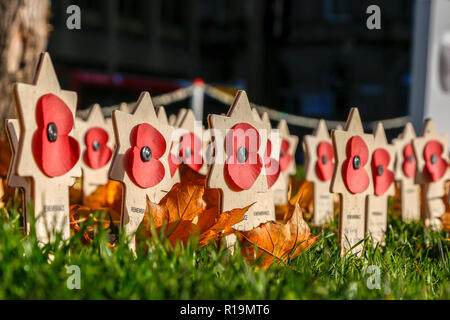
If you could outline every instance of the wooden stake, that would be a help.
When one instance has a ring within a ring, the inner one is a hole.
[[[32,182],[30,178],[18,176],[16,173],[17,159],[18,153],[20,132],[19,121],[18,119],[7,119],[5,125],[7,136],[11,149],[12,155],[7,177],[7,182],[9,187],[20,188],[22,193],[22,203],[24,226],[24,232],[29,235],[30,229],[30,219],[28,209],[28,205],[30,205],[31,201]]]
[[[112,119],[105,119],[99,104],[92,105],[86,120],[76,118],[76,134],[81,147],[81,154],[80,165],[82,170],[83,178],[82,188],[84,197],[88,196],[100,186],[108,183],[108,174],[115,145],[113,136]]]
[[[172,184],[169,173],[168,158],[172,128],[159,121],[148,92],[143,92],[140,96],[134,110],[131,114],[116,109],[113,113],[113,128],[117,147],[112,162],[109,174],[110,178],[123,183],[123,202],[121,220],[121,224],[130,240],[129,244],[131,249],[135,252],[135,234],[144,216],[147,206],[146,198],[155,203],[159,203],[160,199],[167,193],[163,192],[169,190]],[[141,186],[144,182],[136,182],[136,179],[149,178],[155,178],[160,172],[150,168],[146,164],[156,160],[153,167],[163,168],[163,175],[159,182],[149,187]],[[163,149],[159,158],[154,158],[158,147]],[[152,130],[150,136],[145,135],[147,129]],[[133,137],[137,138],[136,142],[132,142]],[[137,172],[134,177],[130,172]],[[142,168],[138,172],[139,166],[146,166]],[[149,127],[156,129],[156,133],[151,129]],[[148,146],[154,142],[155,145]]]
[[[444,187],[445,183],[450,177],[448,150],[448,135],[439,135],[431,119],[425,120],[423,132],[421,137],[417,137],[413,139],[413,145],[417,166],[416,183],[423,184],[423,196],[425,225],[430,228],[439,229],[443,226],[440,218],[445,212],[445,206],[442,200],[445,191]]]
[[[357,108],[351,108],[345,128],[345,130],[332,130],[332,137],[334,152],[336,159],[335,168],[331,184],[331,192],[341,194],[340,205],[339,234],[339,239],[341,247],[341,255],[344,255],[348,250],[359,256],[363,248],[363,242],[365,231],[365,200],[366,196],[374,193],[370,167],[370,161],[373,149],[374,137],[370,134],[365,134],[363,128],[359,112]]]
[[[400,188],[401,206],[401,211],[402,219],[409,222],[414,221],[418,221],[420,218],[420,185],[415,184],[416,166],[416,159],[414,155],[414,150],[412,144],[413,139],[417,137],[416,136],[412,123],[408,122],[403,131],[397,138],[392,140],[393,144],[396,149],[395,177],[399,184]]]
[[[283,158],[287,157],[289,163],[285,166],[281,166],[281,173],[283,176],[283,178],[278,180],[273,187],[274,191],[274,199],[275,205],[279,205],[286,204],[288,200],[288,194],[290,177],[291,175],[296,176],[296,167],[295,156],[299,140],[298,136],[291,135],[286,121],[283,119],[278,123],[278,128],[280,136],[282,142],[280,154],[280,166],[283,161]],[[288,146],[287,151],[283,148],[283,144]]]
[[[325,121],[321,119],[312,135],[305,135],[303,141],[303,146],[306,158],[305,165],[305,179],[314,183],[314,205],[313,224],[318,225],[322,225],[333,218],[334,206],[333,196],[330,192],[330,184],[334,167],[334,154],[332,144]]]
[[[207,178],[207,186],[210,188],[217,188],[221,190],[221,208],[222,212],[245,207],[259,200],[257,194],[259,192],[266,193],[268,188],[264,165],[258,172],[256,160],[259,159],[259,164],[263,160],[265,148],[267,141],[267,136],[259,136],[259,147],[256,143],[255,128],[258,133],[265,128],[260,121],[254,120],[247,96],[245,91],[238,91],[232,105],[226,116],[216,115],[209,115],[208,120],[210,128],[214,130],[215,156],[215,163],[210,167]],[[233,227],[238,230],[250,230],[257,226],[262,216],[271,216],[271,211],[268,205],[262,205],[263,211],[257,211],[254,206],[250,207],[245,216],[243,221]],[[248,134],[249,148],[247,152],[240,146],[234,144],[233,134],[237,134],[238,130],[229,131],[237,125],[240,125],[245,127],[250,126],[254,128],[243,131]],[[237,183],[229,177],[225,176],[225,172],[236,169],[241,172],[239,184],[247,186],[238,189],[233,185]],[[248,175],[248,170],[254,170],[257,175],[252,177],[253,181],[243,178]],[[228,247],[236,242],[234,237],[228,237],[227,241]],[[243,165],[251,162],[251,166],[248,169]],[[226,142],[228,142],[230,149],[226,150]],[[227,133],[230,138],[226,139]],[[238,160],[233,159],[239,156]]]
[[[68,239],[70,235],[69,214],[69,200],[68,187],[74,183],[74,178],[81,176],[80,166],[77,162],[79,155],[79,147],[76,141],[72,136],[77,94],[72,91],[61,90],[58,80],[48,53],[42,53],[32,85],[20,83],[14,84],[14,91],[15,103],[20,125],[20,133],[16,172],[19,177],[30,177],[33,183],[32,197],[34,206],[36,234],[39,242],[46,243],[54,240],[56,233],[61,233],[63,239]],[[59,156],[55,161],[55,155]]]
[[[374,138],[373,151],[371,161],[371,171],[374,187],[374,194],[367,195],[366,214],[366,228],[367,234],[373,238],[374,244],[378,243],[385,245],[385,234],[387,226],[387,219],[388,197],[395,195],[394,173],[395,151],[395,147],[388,144],[382,123],[379,121],[374,131]]]

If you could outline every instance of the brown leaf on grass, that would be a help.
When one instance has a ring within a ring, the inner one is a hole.
[[[198,236],[200,240],[199,245],[204,246],[213,240],[217,240],[221,237],[231,232],[233,225],[243,220],[243,217],[248,208],[236,209],[229,212],[219,213],[219,197],[218,190],[210,189],[205,187],[206,178],[198,174],[189,168],[185,168],[180,172],[185,182],[174,185],[164,198],[157,204],[147,201],[147,214],[144,220],[145,232],[146,236],[151,236],[151,224],[152,222],[158,235],[161,234],[164,225],[164,234],[173,246],[178,242],[185,244],[191,235]]]
[[[220,214],[217,220],[214,224],[207,228],[203,229],[203,232],[200,236],[199,244],[201,248],[206,245],[211,241],[215,241],[220,239],[222,237],[234,232],[233,226],[243,220],[245,214],[251,206],[252,205],[242,208],[234,209],[230,211],[224,212]]]
[[[291,181],[291,186],[291,190],[297,190],[294,196],[289,200],[287,204],[275,206],[276,220],[285,222],[289,220],[294,212],[293,207],[298,203],[305,214],[305,218],[309,219],[312,215],[313,211],[313,195],[314,197],[313,183],[302,179],[304,180],[297,180]],[[296,185],[295,189],[292,185],[294,184]]]
[[[206,209],[206,202],[202,199],[205,191],[204,179],[194,180],[190,183],[182,183],[175,184],[165,197],[161,200],[159,204],[155,204],[147,199],[147,213],[144,222],[146,237],[151,235],[151,222],[159,235],[162,231],[164,226],[164,234],[174,246],[177,241],[185,243],[192,234],[200,233],[199,228],[196,224],[198,220],[199,215],[203,213]]]
[[[248,231],[236,231],[236,234],[240,240],[242,248],[241,250],[242,254],[249,262],[253,262],[255,258],[261,259],[262,267],[266,269],[275,262],[285,262],[296,257],[301,253],[309,249],[316,241],[318,237],[311,234],[308,224],[304,221],[299,202],[297,203],[290,219],[285,224],[273,221],[262,224],[256,228]],[[258,248],[257,255],[255,248]]]

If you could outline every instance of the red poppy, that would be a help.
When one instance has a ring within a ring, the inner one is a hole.
[[[170,153],[168,159],[169,168],[171,177],[173,177],[176,171],[179,167],[181,163],[181,161],[179,157],[172,153]]]
[[[334,153],[332,145],[328,141],[323,141],[318,144],[317,150],[317,155],[318,159],[316,163],[315,168],[316,174],[319,179],[323,181],[329,181],[332,177],[335,163],[334,162]]]
[[[144,123],[134,127],[131,132],[130,139],[131,148],[126,153],[125,157],[127,174],[135,184],[142,188],[147,188],[155,186],[164,178],[165,170],[163,165],[159,160],[166,150],[166,143],[164,138],[159,131],[149,124]]]
[[[280,166],[278,161],[273,158],[270,157],[272,149],[272,145],[270,140],[268,138],[267,143],[266,152],[264,158],[264,163],[267,180],[269,190],[270,189],[272,185],[276,182],[280,174]]]
[[[63,100],[53,94],[47,94],[38,99],[35,116],[38,127],[33,136],[32,143],[32,153],[37,164],[44,174],[50,177],[55,177],[63,175],[72,169],[78,161],[80,154],[79,144],[73,137],[69,136],[74,124],[74,118],[72,112]]]
[[[227,157],[225,167],[225,176],[228,183],[236,190],[246,190],[250,189],[260,174],[262,167],[262,162],[258,154],[258,150],[260,146],[260,137],[258,132],[252,125],[245,123],[239,123],[229,130],[226,136],[226,151]]]
[[[415,157],[413,148],[412,143],[408,143],[405,147],[403,151],[403,157],[404,159],[402,167],[404,173],[407,177],[411,178],[415,176],[416,166],[416,159]]]
[[[442,158],[443,148],[442,144],[435,140],[430,140],[426,145],[424,149],[425,168],[429,175],[432,181],[437,181],[441,179],[445,174],[447,169],[447,165],[446,161]]]
[[[374,151],[372,157],[371,168],[372,172],[374,187],[374,191],[375,195],[380,196],[384,194],[387,191],[394,181],[394,176],[393,172],[388,169],[388,166],[390,162],[390,155],[385,149],[379,148]]]
[[[199,171],[203,164],[203,159],[201,153],[202,146],[202,142],[193,132],[183,135],[180,141],[180,150],[179,154],[183,162],[195,171]]]
[[[87,166],[93,169],[103,168],[109,161],[112,154],[112,150],[106,145],[109,139],[108,134],[105,130],[99,127],[93,127],[86,132],[85,139],[86,149],[84,153],[83,159]]]
[[[347,159],[343,162],[342,169],[342,174],[344,182],[348,190],[352,193],[360,193],[364,191],[368,188],[370,182],[368,174],[364,168],[364,167],[369,159],[369,151],[367,146],[362,138],[358,136],[354,136],[347,142],[346,151]]]
[[[293,158],[293,156],[289,153],[289,149],[290,145],[288,141],[284,139],[283,139],[281,144],[279,161],[281,170],[283,172],[287,170]]]

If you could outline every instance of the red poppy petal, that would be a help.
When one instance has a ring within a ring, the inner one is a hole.
[[[332,145],[329,142],[323,141],[317,146],[317,155],[318,159],[316,163],[315,168],[316,174],[319,179],[323,181],[329,181],[333,175],[334,165],[334,154]]]
[[[112,155],[112,151],[107,145],[108,137],[108,133],[104,129],[97,127],[93,127],[85,134],[86,151],[84,152],[83,159],[87,166],[93,169],[97,169],[105,166],[109,161]],[[99,150],[94,149],[94,143],[98,143]]]
[[[180,163],[179,159],[176,155],[170,154],[168,158],[169,169],[170,171],[171,177],[173,177],[176,171],[179,167]]]
[[[73,138],[68,135],[73,127],[73,114],[64,102],[58,97],[52,94],[48,94],[41,97],[37,103],[35,115],[38,128],[33,135],[32,144],[32,150],[33,156],[38,166],[47,176],[52,177],[60,176],[66,173],[72,169],[78,161],[80,154],[80,150],[78,142]],[[47,132],[50,122],[54,125],[56,129],[55,141],[50,141]]]
[[[203,165],[203,158],[201,154],[202,142],[194,133],[190,133],[185,135],[181,138],[180,156],[181,155],[184,163],[197,172]]]
[[[130,137],[130,142],[131,146],[135,146],[140,149],[145,146],[148,146],[151,150],[152,154],[152,158],[159,159],[164,153],[166,149],[166,142],[164,138],[159,131],[149,124],[147,123],[143,123],[134,127],[131,132]]]
[[[375,195],[380,196],[384,194],[389,188],[392,184],[394,180],[394,173],[387,168],[390,162],[390,155],[385,149],[379,148],[374,151],[372,156],[372,160],[371,167],[374,185],[374,189]]]
[[[441,179],[445,174],[448,166],[446,161],[442,158],[443,148],[442,144],[435,140],[430,140],[427,144],[424,149],[425,167],[432,181],[437,181]]]
[[[40,131],[36,131],[33,136],[32,145],[34,158],[37,164],[44,174],[50,177],[55,177],[63,175],[72,169],[78,161],[80,154],[80,150],[78,142],[72,137],[66,135],[64,136],[59,135],[56,141],[50,142],[47,138],[46,130],[42,130]]]
[[[37,103],[36,110],[36,120],[39,128],[46,129],[48,124],[52,123],[56,124],[58,131],[58,135],[65,135],[69,134],[73,127],[74,119],[71,111],[63,100],[53,94],[46,94],[39,99]]]
[[[348,190],[353,193],[360,193],[364,191],[368,188],[370,181],[368,174],[364,168],[364,165],[366,165],[368,158],[368,149],[364,141],[361,137],[357,136],[353,136],[347,143],[346,152],[347,150],[347,159],[343,162],[342,169],[342,174],[344,182]],[[353,161],[356,156],[360,158],[360,169],[355,169],[353,165]]]
[[[247,123],[239,123],[234,126],[227,132],[226,139],[226,148],[227,156],[229,156],[236,152],[240,147],[245,146],[250,153],[257,152],[260,146],[260,137],[257,129]]]
[[[279,160],[281,171],[283,171],[283,172],[287,170],[293,158],[292,155],[289,154],[289,143],[287,140],[283,139],[281,145],[280,152],[280,156]]]
[[[416,168],[416,159],[415,157],[413,148],[412,143],[408,143],[405,147],[403,151],[403,156],[404,158],[402,168],[404,173],[407,177],[411,178],[415,176]]]
[[[164,177],[165,170],[163,164],[158,160],[152,157],[151,160],[146,162],[142,161],[140,154],[141,154],[141,148],[136,147],[132,148],[127,151],[125,156],[126,168],[127,173],[132,181],[137,185],[142,188],[149,188],[154,186],[161,182]]]
[[[251,188],[254,183],[257,179],[261,171],[263,165],[259,155],[255,154],[256,159],[255,163],[250,163],[250,161],[243,163],[229,163],[232,161],[230,157],[224,167],[226,181],[233,187],[238,190],[247,190]]]
[[[267,179],[268,186],[269,190],[276,181],[277,181],[281,171],[280,168],[278,161],[272,158],[269,158],[269,162],[265,162],[265,167]]]

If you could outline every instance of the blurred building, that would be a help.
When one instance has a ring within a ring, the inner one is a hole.
[[[135,100],[139,91],[148,90],[153,94],[169,91],[197,77],[203,78],[205,82],[246,88],[252,101],[292,113],[308,116],[345,120],[350,106],[358,106],[366,122],[408,114],[408,93],[410,81],[410,58],[413,0],[382,1],[320,0],[150,0],[52,0],[52,20],[53,30],[48,47],[59,70],[68,85],[81,93],[80,107],[85,107],[96,101],[106,105]],[[72,3],[81,7],[82,21],[81,30],[68,30],[66,26],[66,9]],[[381,7],[381,30],[368,30],[366,26],[366,8],[374,3]],[[205,113],[226,111],[228,107],[206,99]],[[296,128],[297,133],[304,134],[302,128]]]

